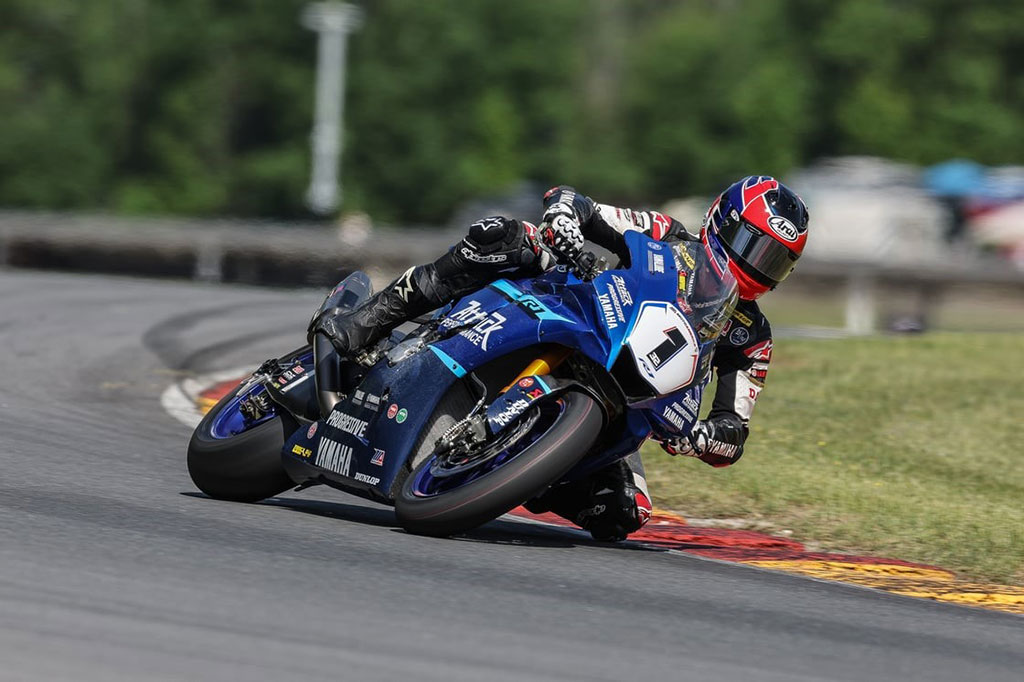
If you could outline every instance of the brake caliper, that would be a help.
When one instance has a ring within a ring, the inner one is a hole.
[[[239,410],[244,417],[251,421],[258,421],[270,412],[272,406],[269,396],[264,392],[250,394],[239,402]]]

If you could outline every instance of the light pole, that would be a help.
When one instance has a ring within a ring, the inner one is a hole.
[[[312,154],[311,180],[307,193],[307,204],[313,212],[322,215],[334,210],[341,204],[341,189],[338,170],[341,149],[344,102],[345,63],[347,36],[361,26],[363,13],[359,7],[332,0],[307,4],[300,15],[303,26],[318,33],[318,49],[314,123],[311,136]]]

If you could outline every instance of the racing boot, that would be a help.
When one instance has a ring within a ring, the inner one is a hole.
[[[451,300],[451,292],[438,275],[436,265],[434,263],[410,268],[393,282],[352,311],[326,310],[314,323],[312,331],[325,334],[340,355],[345,356],[365,348],[389,334],[395,327],[417,316],[435,309]]]
[[[526,503],[525,507],[530,511],[536,513],[551,511],[589,531],[594,539],[599,541],[618,542],[626,539],[628,535],[640,529],[651,519],[652,507],[639,455],[635,453],[624,460],[620,460],[597,472],[588,479],[554,488],[543,495]]]
[[[324,333],[338,352],[344,356],[358,351],[381,339],[402,323],[448,303],[512,272],[540,271],[553,264],[552,258],[537,239],[535,227],[528,223],[496,216],[480,220],[470,226],[467,236],[433,263],[411,268],[384,289],[371,297],[355,311],[326,311],[313,323],[311,331]]]

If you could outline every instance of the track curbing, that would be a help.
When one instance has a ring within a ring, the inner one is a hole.
[[[828,582],[837,582],[869,588],[904,596],[983,608],[1024,615],[1024,587],[972,582],[958,578],[954,573],[939,567],[894,559],[848,554],[808,551],[800,541],[749,530],[692,526],[679,513],[655,509],[650,522],[644,528],[630,536],[630,540],[649,547],[769,570],[788,573]],[[248,373],[246,369],[233,369],[188,378],[171,385],[161,395],[161,405],[168,414],[193,429],[208,411]],[[533,514],[520,507],[509,513],[516,519],[566,528],[577,528],[574,524],[551,513]]]

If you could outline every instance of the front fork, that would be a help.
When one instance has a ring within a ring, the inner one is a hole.
[[[571,355],[572,350],[564,347],[557,347],[543,354],[539,357],[535,359],[523,370],[508,385],[503,388],[502,393],[506,392],[520,380],[529,376],[548,375]]]

